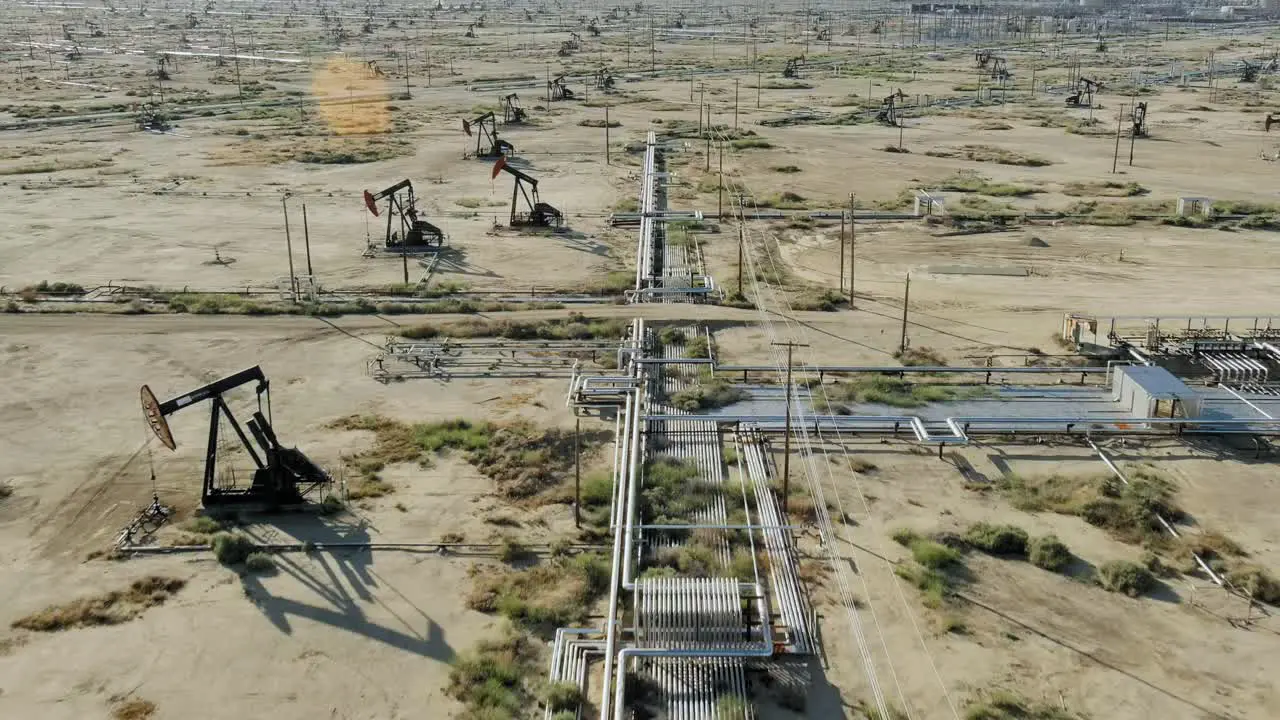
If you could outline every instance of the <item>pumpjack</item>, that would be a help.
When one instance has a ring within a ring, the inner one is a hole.
[[[561,75],[548,83],[549,101],[572,100],[575,96],[572,90],[564,84],[565,76]]]
[[[1253,64],[1246,60],[1241,60],[1242,64],[1240,82],[1245,83],[1252,83],[1257,81],[1260,69],[1258,65]]]
[[[900,124],[901,120],[898,114],[898,100],[904,100],[908,97],[900,88],[897,91],[883,99],[882,104],[882,108],[877,115],[877,121],[896,128]]]
[[[501,103],[504,114],[504,124],[511,124],[520,123],[524,121],[526,117],[526,111],[519,105],[519,96],[515,93],[511,93],[501,98]]]
[[[469,38],[476,38],[475,27],[477,26],[474,24],[469,24],[468,28],[464,34],[464,37]]]
[[[1136,104],[1131,113],[1132,126],[1131,133],[1131,137],[1148,137],[1148,132],[1146,123],[1147,109],[1147,102],[1140,102]]]
[[[471,121],[463,120],[462,125],[465,133],[476,138],[475,157],[497,157],[515,153],[515,147],[509,142],[498,137],[494,113],[489,112],[475,118]]]
[[[783,73],[783,78],[798,78],[800,70],[803,67],[805,60],[804,56],[792,58],[787,60]]]
[[[1065,99],[1065,104],[1071,106],[1091,107],[1093,104],[1094,94],[1101,86],[1101,84],[1087,78],[1080,77],[1077,81],[1076,91]]]
[[[605,91],[613,89],[615,85],[615,79],[607,68],[602,67],[594,73],[594,82],[596,89]]]
[[[423,248],[438,247],[443,244],[444,235],[440,228],[424,220],[419,219],[413,187],[410,180],[406,179],[377,193],[364,192],[364,202],[369,211],[376,217],[381,215],[377,204],[385,198],[387,223],[384,243],[387,250],[406,251]],[[395,229],[394,224],[399,219],[399,230]]]
[[[1264,128],[1265,132],[1269,132],[1272,125],[1276,124],[1280,124],[1280,117],[1276,117],[1273,113],[1268,113],[1264,121]]]
[[[495,162],[490,179],[495,179],[501,171],[513,176],[514,182],[509,223],[510,227],[531,226],[543,227],[558,226],[563,222],[563,215],[560,210],[547,203],[541,202],[538,193],[538,180],[508,164],[506,158],[502,157]],[[527,212],[517,212],[518,201],[522,196],[528,209]]]
[[[985,69],[993,58],[993,54],[991,50],[984,50],[975,51],[975,60],[976,66],[980,69]]]
[[[137,120],[138,124],[140,130],[151,132],[167,132],[171,127],[166,117],[158,104],[147,102],[141,106]]]
[[[178,411],[207,400],[212,404],[203,478],[202,502],[205,507],[232,504],[257,503],[269,507],[300,504],[310,492],[331,482],[330,477],[301,451],[281,446],[269,420],[270,410],[269,382],[260,367],[255,366],[161,403],[147,385],[141,387],[141,404],[148,423],[161,443],[171,450],[177,449],[167,418]],[[251,482],[248,486],[236,485],[233,475],[229,483],[224,479],[231,473],[218,474],[219,425],[224,417],[255,464]],[[222,395],[256,380],[257,409],[242,428]],[[266,414],[263,413],[263,397],[266,396]],[[248,430],[254,442],[243,431]]]
[[[1003,80],[1007,80],[1011,75],[1007,68],[1007,63],[1005,57],[996,56],[992,56],[992,65],[990,71],[990,75],[991,79]]]

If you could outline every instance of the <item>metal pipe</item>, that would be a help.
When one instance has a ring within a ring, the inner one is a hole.
[[[759,609],[762,629],[762,641],[760,646],[736,649],[676,649],[654,648],[625,648],[619,652],[616,665],[616,689],[614,693],[614,719],[619,720],[625,717],[625,700],[626,666],[627,660],[634,657],[675,658],[746,658],[769,657],[773,655],[773,642],[772,629],[767,603],[767,594],[764,589],[763,585],[759,585]],[[602,719],[606,719],[608,702],[603,702],[602,707]],[[606,690],[609,683],[605,675]]]

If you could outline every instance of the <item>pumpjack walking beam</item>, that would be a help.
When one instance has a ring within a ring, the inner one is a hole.
[[[141,389],[141,401],[146,419],[159,440],[170,449],[177,449],[167,418],[179,410],[207,400],[212,402],[201,499],[206,506],[237,502],[261,502],[270,506],[301,503],[306,492],[330,481],[329,476],[298,450],[282,447],[271,426],[269,383],[260,367],[255,366],[160,403],[146,384]],[[219,423],[225,417],[256,467],[251,485],[247,488],[220,484],[217,473]],[[254,381],[258,408],[245,424],[261,452],[261,456],[224,400],[223,394]],[[262,412],[264,394],[266,398],[266,416]]]

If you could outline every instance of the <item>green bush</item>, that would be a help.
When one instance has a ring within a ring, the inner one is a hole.
[[[1119,592],[1131,597],[1138,597],[1149,591],[1155,584],[1155,578],[1148,569],[1138,564],[1126,561],[1113,561],[1100,566],[1098,574],[1098,583],[1105,589],[1112,592]]]
[[[198,516],[190,519],[180,525],[180,529],[186,532],[197,534],[210,535],[223,530],[223,524],[211,517],[207,516]]]
[[[1020,528],[1010,525],[998,525],[986,523],[977,523],[969,527],[964,534],[965,541],[975,548],[992,555],[1013,556],[1023,556],[1027,552],[1028,534]]]
[[[256,545],[252,540],[243,534],[227,532],[219,532],[213,535],[210,544],[213,552],[217,560],[224,565],[235,565],[245,562],[249,555],[256,550]]]
[[[931,540],[917,539],[910,544],[912,555],[916,562],[923,566],[932,570],[936,570],[958,562],[961,556],[957,550]]]
[[[548,685],[544,692],[544,701],[549,709],[554,712],[574,709],[583,703],[583,694],[581,690],[576,684],[568,682],[557,682]]]
[[[1037,567],[1054,572],[1060,571],[1070,564],[1072,555],[1068,548],[1054,534],[1032,539],[1028,547],[1028,554],[1030,562]]]
[[[711,356],[711,349],[706,335],[700,335],[688,340],[685,344],[685,357],[693,359],[709,359]]]
[[[709,382],[692,386],[674,393],[670,399],[673,406],[687,412],[696,412],[700,410],[724,407],[747,398],[747,393],[742,389],[723,380],[716,380]]]
[[[263,552],[253,552],[248,555],[245,560],[245,565],[248,570],[255,572],[263,572],[271,570],[276,567],[276,563],[273,557],[269,553]]]

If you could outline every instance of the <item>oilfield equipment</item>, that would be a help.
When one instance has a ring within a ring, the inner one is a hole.
[[[147,102],[140,106],[137,118],[137,123],[140,130],[150,132],[164,133],[171,129],[170,125],[158,104],[150,102]]]
[[[1084,107],[1093,107],[1094,95],[1102,87],[1101,83],[1082,77],[1077,79],[1074,93],[1068,96],[1065,100],[1065,104],[1069,106]]]
[[[799,56],[787,60],[783,72],[783,77],[792,79],[800,77],[800,72],[805,63],[805,56]]]
[[[1259,74],[1261,68],[1257,65],[1252,63],[1247,60],[1241,60],[1241,74],[1239,80],[1242,83],[1252,83],[1257,81]]]
[[[1147,118],[1147,114],[1148,102],[1140,102],[1136,104],[1131,112],[1131,119],[1132,123],[1131,132],[1131,137],[1148,137]]]
[[[464,34],[464,37],[469,38],[476,38],[475,27],[476,29],[476,24],[473,23],[468,26],[468,28]]]
[[[175,450],[176,444],[167,418],[181,409],[209,400],[211,407],[210,422],[203,477],[202,502],[204,506],[253,503],[269,507],[301,504],[312,491],[331,483],[330,476],[297,449],[282,447],[269,420],[271,412],[269,383],[260,367],[255,366],[160,403],[147,385],[142,386],[140,395],[144,415],[153,432],[165,447]],[[250,484],[237,484],[233,468],[219,468],[219,428],[223,419],[228,423],[255,465]],[[223,396],[230,391],[256,381],[255,391],[258,408],[242,428]],[[263,397],[266,396],[266,414],[263,413]],[[246,427],[254,442],[244,433]]]
[[[571,55],[574,52],[579,50],[581,46],[581,36],[575,32],[570,32],[571,40],[562,41],[557,54],[562,57]]]
[[[444,243],[444,235],[440,228],[418,217],[416,199],[411,181],[405,179],[377,193],[364,192],[364,204],[375,217],[381,216],[378,206],[379,201],[386,201],[385,215],[387,221],[383,246],[388,250],[398,252],[424,251],[438,248]],[[397,219],[399,227],[395,228]]]
[[[552,80],[547,82],[548,98],[548,102],[566,100],[573,100],[575,96],[574,92],[565,85],[565,76],[561,75]]]
[[[1007,62],[1005,58],[1000,56],[993,56],[991,61],[990,74],[990,79],[1003,80],[1007,80],[1011,77],[1011,73],[1007,67]]]
[[[1265,132],[1269,132],[1273,124],[1280,124],[1280,117],[1276,117],[1273,113],[1268,113],[1264,121],[1264,128]]]
[[[882,123],[894,127],[899,126],[901,122],[898,101],[907,99],[907,95],[900,89],[882,100],[882,108],[878,113],[876,119]]]
[[[532,226],[537,227],[548,227],[559,226],[563,221],[563,213],[553,206],[540,200],[538,189],[539,180],[509,165],[505,157],[500,157],[494,165],[491,174],[491,179],[495,179],[501,171],[513,176],[514,180],[509,223],[510,227]],[[518,212],[518,201],[523,197],[527,210]]]
[[[602,67],[593,74],[594,87],[598,90],[605,91],[612,90],[615,86],[615,79],[607,68]]]
[[[514,124],[521,123],[525,120],[527,115],[525,110],[519,105],[519,96],[515,92],[501,97],[500,102],[504,115],[504,124]]]
[[[462,127],[467,136],[475,138],[476,142],[474,157],[481,158],[490,158],[503,156],[515,153],[515,147],[509,142],[500,138],[496,129],[496,119],[493,112],[488,112],[469,121],[465,119],[462,122]]]

